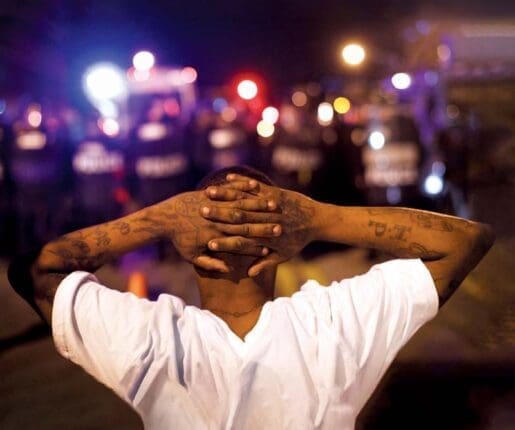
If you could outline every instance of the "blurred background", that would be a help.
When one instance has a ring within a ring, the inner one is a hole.
[[[421,428],[426,429],[515,429],[515,283],[513,271],[515,247],[515,3],[505,0],[389,1],[385,0],[337,1],[195,1],[80,0],[0,1],[0,331],[0,429],[101,428],[142,429],[140,419],[112,393],[56,354],[47,328],[10,288],[4,273],[11,258],[68,231],[112,219],[194,187],[198,180],[213,169],[244,163],[265,171],[278,185],[300,191],[320,200],[345,205],[400,205],[439,211],[493,224],[499,240],[436,319],[422,329],[403,350],[358,419],[359,429]],[[110,286],[154,298],[162,291],[178,295],[191,304],[199,303],[191,268],[181,261],[170,244],[163,243],[132,253],[99,271],[99,278]],[[276,295],[290,295],[310,277],[325,282],[357,274],[389,257],[365,250],[314,243],[297,259],[279,267]]]

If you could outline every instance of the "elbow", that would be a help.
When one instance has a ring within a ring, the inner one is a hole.
[[[11,287],[22,297],[27,300],[34,293],[34,281],[32,275],[32,265],[34,261],[34,256],[30,255],[15,258],[8,267],[7,276]]]
[[[496,237],[495,231],[493,229],[490,225],[482,223],[474,223],[474,227],[471,240],[474,249],[480,258],[484,256],[494,244]]]
[[[480,224],[479,242],[485,254],[493,245],[496,239],[496,235],[494,230],[491,225],[487,224]]]

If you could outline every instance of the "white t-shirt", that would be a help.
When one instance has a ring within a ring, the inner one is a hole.
[[[53,310],[53,336],[58,352],[78,364],[135,408],[147,429],[352,429],[357,415],[399,350],[420,327],[437,314],[438,300],[434,283],[425,265],[419,260],[394,260],[373,267],[368,273],[324,287],[311,280],[290,298],[279,298],[264,305],[257,324],[242,340],[233,333],[224,321],[208,311],[186,305],[179,298],[163,293],[155,303],[103,287],[92,274],[75,271],[62,281],[56,293]]]

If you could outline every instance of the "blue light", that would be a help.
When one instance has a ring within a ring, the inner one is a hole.
[[[228,102],[223,98],[219,97],[214,99],[212,104],[214,112],[221,113],[227,106],[228,108]]]
[[[424,189],[427,194],[432,195],[437,195],[441,193],[443,189],[444,184],[443,179],[439,176],[433,173],[429,175],[428,175],[424,182]]]
[[[427,21],[423,20],[418,20],[415,25],[416,28],[418,32],[424,35],[425,35],[429,34],[431,30],[431,26]]]

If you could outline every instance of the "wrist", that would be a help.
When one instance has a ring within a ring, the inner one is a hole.
[[[342,207],[322,202],[315,202],[315,211],[314,224],[313,228],[315,237],[313,240],[326,241],[335,241],[334,232],[336,225],[339,230],[341,230],[343,222],[341,218],[341,213]]]
[[[312,224],[311,231],[312,241],[326,240],[328,224],[331,222],[331,205],[313,200],[314,215],[312,220]]]

